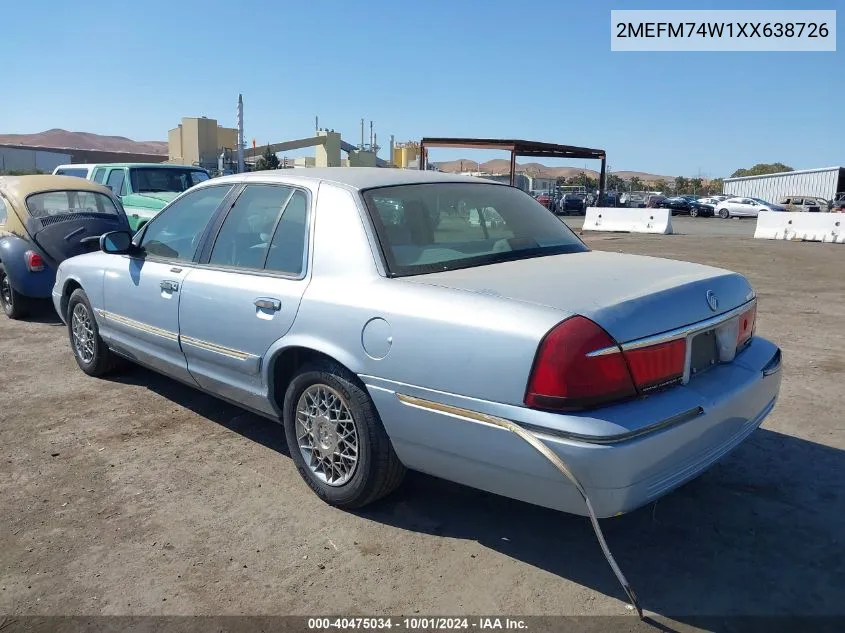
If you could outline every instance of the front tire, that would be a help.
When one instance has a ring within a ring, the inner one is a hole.
[[[312,490],[325,502],[343,509],[360,508],[392,492],[402,481],[405,470],[395,453],[374,404],[367,393],[347,370],[333,361],[321,360],[306,364],[292,380],[286,392],[283,409],[283,424],[290,453],[299,473]]]
[[[729,210],[725,208],[721,208],[718,212],[720,218],[724,219],[728,219],[730,216]]]
[[[694,208],[692,208],[689,213],[690,217],[694,217],[693,218],[698,216],[698,210]]]
[[[117,358],[107,346],[100,336],[94,313],[86,294],[82,289],[78,288],[72,294],[69,300],[66,318],[71,348],[78,365],[87,375],[95,377],[102,376],[113,370],[117,363]]]

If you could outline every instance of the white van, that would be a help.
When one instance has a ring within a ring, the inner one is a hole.
[[[80,177],[91,180],[91,175],[96,165],[92,164],[68,164],[57,166],[52,173],[54,175],[62,175]]]

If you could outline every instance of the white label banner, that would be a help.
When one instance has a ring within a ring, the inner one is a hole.
[[[611,10],[611,51],[836,51],[836,10]]]

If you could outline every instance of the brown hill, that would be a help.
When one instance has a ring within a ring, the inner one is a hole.
[[[457,173],[461,171],[481,171],[493,174],[509,174],[510,165],[507,159],[494,159],[479,163],[470,159],[458,159],[456,160],[435,163],[444,172]],[[533,176],[563,177],[568,178],[584,172],[591,177],[597,178],[599,174],[596,170],[573,167],[551,167],[535,162],[528,163],[517,163],[517,170]],[[644,181],[654,181],[661,179],[668,181],[674,180],[674,176],[664,176],[642,172],[632,171],[615,171],[613,173],[626,180],[636,177]]]
[[[159,141],[135,141],[125,137],[102,135],[84,132],[72,132],[61,129],[51,129],[43,132],[32,134],[12,134],[0,135],[0,144],[19,144],[29,146],[132,153],[143,154],[159,154],[166,155],[168,151],[167,143]]]

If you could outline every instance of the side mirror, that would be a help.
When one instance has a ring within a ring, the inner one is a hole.
[[[119,254],[124,254],[130,251],[132,244],[132,234],[127,231],[114,231],[103,234],[100,238],[100,248],[104,253]]]

